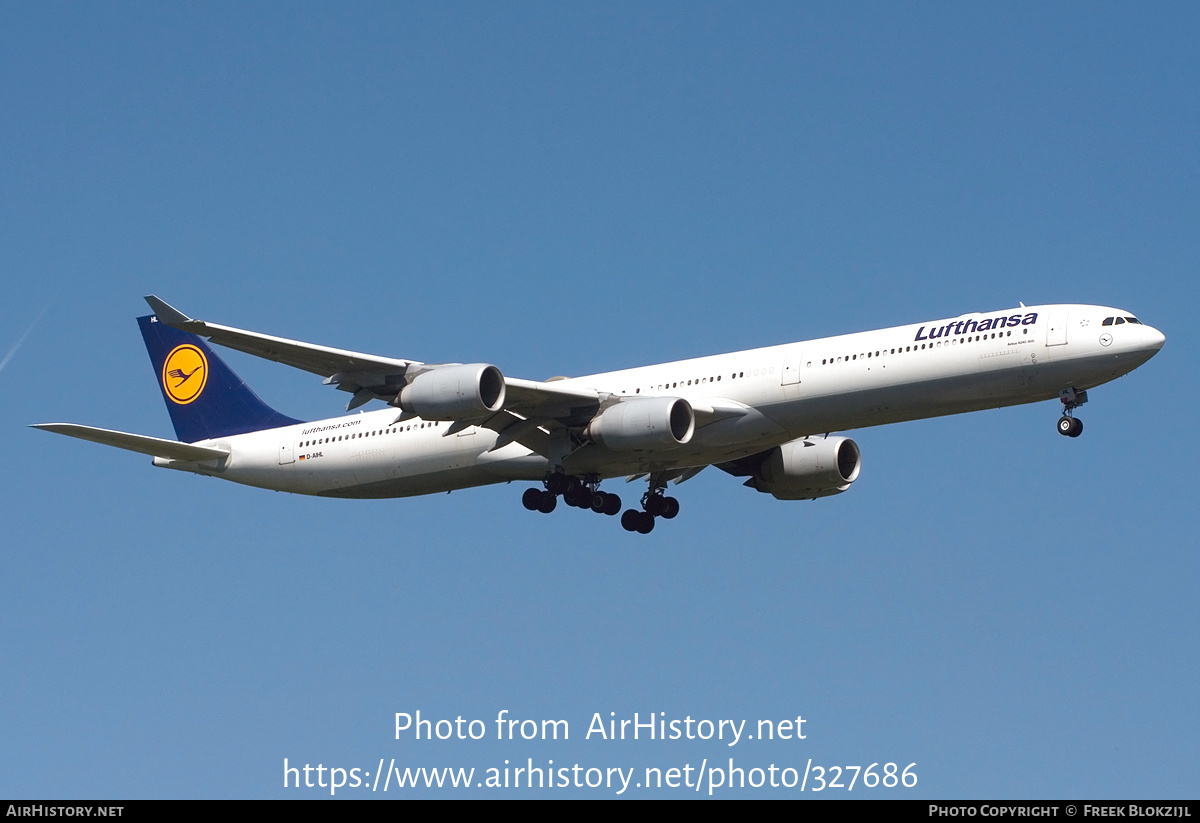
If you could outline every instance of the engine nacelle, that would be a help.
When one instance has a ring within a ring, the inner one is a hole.
[[[674,448],[689,443],[695,428],[695,415],[689,403],[685,399],[674,397],[641,397],[624,399],[602,410],[588,425],[585,432],[593,441],[609,448],[622,451],[659,450]]]
[[[752,486],[781,500],[813,499],[840,493],[848,489],[861,472],[861,454],[854,440],[844,437],[832,437],[820,440],[799,440],[788,442],[770,451],[751,481]]]
[[[427,420],[455,420],[477,418],[503,409],[507,389],[503,376],[496,366],[485,364],[458,364],[435,367],[418,375],[399,392],[392,404]]]

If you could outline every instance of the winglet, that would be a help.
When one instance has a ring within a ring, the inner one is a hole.
[[[189,326],[203,326],[202,321],[195,321],[154,295],[149,295],[144,297],[160,321],[170,326],[187,330]]]

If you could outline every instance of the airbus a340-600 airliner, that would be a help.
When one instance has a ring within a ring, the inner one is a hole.
[[[138,321],[179,441],[63,423],[38,424],[39,428],[150,455],[155,465],[285,492],[348,498],[387,498],[428,494],[515,480],[538,483],[523,494],[525,508],[549,513],[559,502],[613,516],[622,506],[619,496],[598,488],[603,480],[619,477],[648,479],[640,508],[628,508],[620,519],[625,530],[649,533],[658,517],[675,518],[680,503],[664,493],[669,482],[681,483],[711,464],[782,500],[812,499],[845,492],[860,474],[860,450],[853,440],[832,432],[1059,398],[1063,407],[1057,431],[1076,438],[1083,428],[1073,411],[1087,401],[1087,391],[1138,368],[1162,348],[1164,335],[1123,310],[1086,305],[1044,305],[1010,309],[580,377],[534,381],[510,378],[491,364],[432,364],[340,350],[199,321],[152,296],[146,298],[155,313]],[[378,399],[389,408],[306,423],[283,415],[263,403],[202,339],[305,370],[352,394],[346,411]]]

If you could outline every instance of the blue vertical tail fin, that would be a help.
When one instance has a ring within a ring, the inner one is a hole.
[[[138,318],[138,323],[178,438],[187,443],[291,425],[303,422],[281,414],[267,405],[211,350],[205,340],[195,335],[170,327],[152,315]]]

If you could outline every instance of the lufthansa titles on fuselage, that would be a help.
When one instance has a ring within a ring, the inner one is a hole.
[[[363,423],[359,417],[354,419],[333,423],[326,423],[321,425],[305,428],[301,431],[301,435],[305,435],[318,433],[341,429],[355,426],[359,426]]]
[[[970,334],[987,331],[999,328],[1034,325],[1037,320],[1037,313],[1031,312],[1024,315],[1016,314],[980,320],[959,320],[937,327],[929,327],[929,332],[925,334],[926,326],[920,326],[914,340],[918,341],[935,339],[945,336]]]

